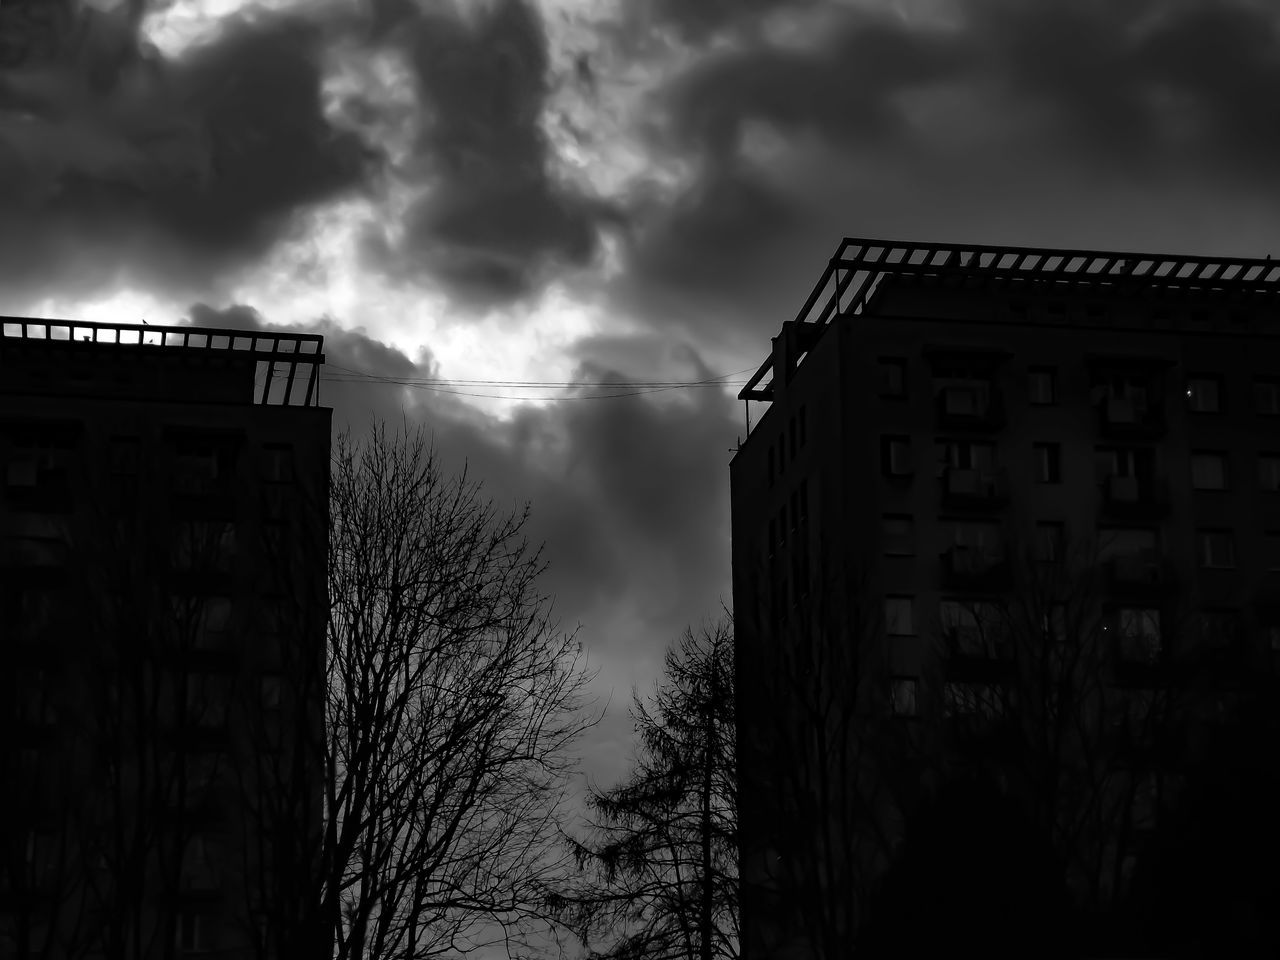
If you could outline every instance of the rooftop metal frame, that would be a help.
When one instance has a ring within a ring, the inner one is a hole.
[[[124,348],[159,347],[172,357],[180,350],[226,352],[258,364],[262,389],[258,395],[256,379],[254,403],[262,405],[319,406],[319,370],[325,361],[322,335],[294,333],[264,333],[226,328],[214,328],[185,325],[144,325],[69,321],[0,316],[0,348],[14,341],[66,343],[71,346],[81,343]],[[299,366],[307,368],[305,394],[300,404],[294,400],[294,385]],[[280,371],[284,383],[283,396],[274,402],[270,392],[278,363],[288,368]]]
[[[803,352],[816,340],[816,334],[836,317],[862,314],[882,280],[889,276],[993,283],[1015,281],[1060,283],[1078,289],[1136,293],[1143,289],[1175,290],[1205,297],[1228,294],[1248,297],[1280,294],[1280,261],[1250,258],[1230,258],[1071,249],[911,242],[845,237],[795,319],[808,334],[801,338]],[[773,367],[773,355],[765,360],[738,394],[738,399],[770,401],[773,396],[772,381],[761,388],[758,384]],[[831,283],[830,292],[823,302],[823,293]]]

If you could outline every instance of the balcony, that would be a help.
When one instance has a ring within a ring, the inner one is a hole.
[[[1150,403],[1144,396],[1107,396],[1098,406],[1098,432],[1102,438],[1120,441],[1154,441],[1164,438],[1166,425],[1162,403]]]
[[[1013,674],[1013,646],[1007,633],[997,625],[967,625],[945,629],[943,635],[947,660],[947,677],[950,681],[962,683],[1001,683]]]
[[[1106,581],[1110,593],[1119,599],[1138,599],[1155,598],[1163,592],[1169,582],[1162,565],[1154,552],[1145,551],[1135,554],[1112,557],[1106,564]]]
[[[942,505],[946,508],[967,510],[990,511],[1000,509],[1008,504],[1009,498],[1007,471],[1002,467],[985,470],[953,468],[945,469],[942,479]]]
[[[1161,519],[1169,515],[1170,508],[1167,482],[1162,478],[1111,475],[1102,481],[1102,512],[1109,518],[1124,520],[1149,521]]]
[[[1012,584],[1011,569],[1002,547],[979,547],[955,545],[940,555],[940,582],[943,589],[963,589],[987,591],[1008,589]]]
[[[993,432],[1005,427],[1005,410],[1000,392],[987,381],[977,381],[972,385],[949,385],[941,389],[935,399],[936,420],[939,429]]]

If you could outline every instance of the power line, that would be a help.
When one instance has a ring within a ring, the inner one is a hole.
[[[346,372],[341,374],[324,374],[320,379],[331,382],[364,382],[403,386],[451,395],[480,398],[512,400],[536,400],[549,399],[544,395],[518,395],[478,392],[469,388],[482,387],[497,388],[556,390],[595,387],[624,391],[597,394],[554,397],[558,400],[587,400],[621,398],[642,395],[676,389],[691,389],[726,386],[744,382],[730,380],[754,368],[749,368],[701,380],[689,381],[595,380],[554,381],[399,377],[371,374],[329,362],[327,366]]]

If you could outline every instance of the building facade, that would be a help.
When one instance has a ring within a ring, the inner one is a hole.
[[[750,432],[731,464],[734,598],[739,688],[744,958],[829,955],[854,935],[876,879],[894,856],[906,812],[946,778],[978,762],[1023,799],[1058,844],[1076,902],[1099,910],[1122,895],[1140,845],[1178,790],[1180,758],[1194,754],[1203,720],[1272,675],[1280,644],[1280,345],[1274,318],[1280,263],[1165,255],[845,240],[795,321],[785,322],[770,355],[742,391]],[[1053,775],[1029,775],[1028,766],[1051,754]]]
[[[327,494],[331,410],[318,405],[321,337],[203,328],[88,324],[4,318],[0,347],[0,604],[0,630],[5,646],[0,882],[0,957],[251,957],[287,955],[307,894],[307,868],[320,830]]]

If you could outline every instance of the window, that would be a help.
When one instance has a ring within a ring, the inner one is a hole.
[[[799,445],[803,448],[807,442],[807,438],[806,407],[802,405],[799,410],[798,418],[799,436]]]
[[[893,358],[881,357],[878,364],[878,392],[881,397],[892,398],[905,398],[907,394],[906,383],[906,360],[902,358]]]
[[[1105,482],[1112,477],[1151,479],[1155,472],[1155,452],[1149,448],[1128,446],[1118,447],[1096,447],[1094,453],[1096,477],[1100,482]]]
[[[884,515],[881,524],[883,554],[890,556],[911,556],[915,555],[914,530],[914,519],[909,515]]]
[[[219,753],[206,750],[188,750],[183,753],[183,772],[187,793],[194,797],[201,797],[217,782],[222,761],[222,757]]]
[[[110,469],[112,476],[129,476],[136,475],[138,471],[139,453],[139,442],[137,438],[127,437],[116,437],[111,439],[109,453]]]
[[[6,465],[6,486],[10,492],[20,495],[42,493],[64,495],[69,494],[72,468],[75,461],[75,441],[57,431],[47,436],[25,430],[12,437]]]
[[[1036,557],[1039,561],[1053,563],[1063,562],[1064,540],[1064,523],[1055,521],[1050,522],[1037,522],[1036,527]]]
[[[180,954],[192,954],[204,952],[209,949],[202,917],[195,911],[189,908],[181,910],[175,924],[175,945]]]
[[[1129,528],[1110,527],[1100,530],[1098,541],[1099,546],[1098,553],[1099,559],[1104,562],[1117,557],[1150,557],[1156,553],[1158,546],[1158,537],[1156,529],[1139,527]]]
[[[1266,567],[1267,571],[1280,571],[1280,531],[1267,531],[1264,537],[1264,546]]]
[[[954,653],[965,657],[998,658],[1006,653],[1007,620],[1000,608],[993,603],[949,600],[939,602],[939,619],[943,634],[952,647]]]
[[[1265,630],[1269,648],[1273,653],[1280,653],[1280,624],[1271,624],[1266,627]]]
[[[796,420],[794,414],[790,419],[787,433],[788,439],[788,454],[789,458],[794,460],[797,452],[797,440],[798,434]]]
[[[1255,377],[1253,387],[1255,410],[1259,415],[1274,416],[1280,415],[1280,377]]]
[[[197,726],[208,728],[220,728],[226,722],[228,694],[227,685],[222,675],[209,673],[191,673],[187,678],[186,714],[188,721]]]
[[[195,521],[182,521],[177,525],[174,561],[175,569],[182,571],[203,571],[225,573],[231,570],[235,558],[236,540],[234,524],[227,522]]]
[[[972,549],[976,553],[986,556],[998,556],[1002,554],[1003,539],[1000,525],[994,522],[965,520],[950,522],[951,541],[954,546]]]
[[[1118,611],[1116,625],[1119,633],[1120,653],[1124,660],[1152,662],[1159,658],[1162,648],[1160,614],[1158,610],[1149,608],[1123,608]]]
[[[948,717],[978,717],[993,718],[1003,714],[1003,698],[999,689],[991,684],[967,682],[948,682],[944,690],[944,715]]]
[[[204,835],[200,833],[193,833],[187,839],[186,849],[184,860],[188,866],[200,867],[208,865],[208,857],[206,840]]]
[[[903,717],[908,718],[917,716],[917,702],[918,680],[914,677],[893,677],[891,681],[890,697],[892,714],[897,717]]]
[[[798,491],[798,521],[799,525],[804,526],[808,521],[808,510],[807,479],[801,479]]]
[[[780,509],[778,521],[779,529],[779,542],[781,546],[785,546],[787,542],[788,526],[787,505],[784,503]]]
[[[272,675],[260,677],[260,689],[261,703],[264,710],[276,712],[280,707],[282,688],[282,677]]]
[[[772,558],[775,554],[778,543],[777,534],[777,523],[775,518],[768,521],[768,555]]]
[[[1041,614],[1041,631],[1042,637],[1046,642],[1061,643],[1065,640],[1067,633],[1067,617],[1066,606],[1062,604],[1052,604],[1047,612]]]
[[[1035,461],[1035,472],[1036,482],[1047,484],[1057,484],[1062,482],[1061,475],[1061,454],[1060,443],[1038,442],[1033,444],[1033,453]]]
[[[181,493],[198,494],[209,492],[217,487],[222,477],[217,456],[214,452],[189,451],[179,453],[176,459],[174,473],[176,489]]]
[[[1240,616],[1236,611],[1227,609],[1211,609],[1200,612],[1201,641],[1210,647],[1229,648],[1234,644],[1239,634],[1240,624]]]
[[[885,476],[894,477],[910,476],[912,472],[910,438],[905,436],[881,436],[881,464],[882,472]]]
[[[1218,413],[1222,411],[1222,379],[1216,376],[1203,375],[1189,377],[1187,381],[1186,394],[1188,401],[1188,408],[1193,412]]]
[[[936,442],[936,449],[938,460],[938,475],[942,476],[948,467],[960,470],[973,470],[988,472],[994,469],[996,461],[996,448],[994,444],[986,441],[950,440],[941,439]]]
[[[1226,530],[1201,530],[1197,532],[1198,555],[1201,568],[1234,568],[1236,564],[1233,533]]]
[[[1149,398],[1149,382],[1146,377],[1138,374],[1121,372],[1095,374],[1091,390],[1091,403],[1105,403],[1113,415],[1110,421],[1123,420],[1131,420],[1134,414],[1141,414],[1145,412]]]
[[[263,454],[263,480],[270,483],[291,483],[294,479],[294,469],[293,448],[286,444],[269,444],[264,447]]]
[[[1262,490],[1270,492],[1280,491],[1280,454],[1265,453],[1259,455],[1259,485]]]
[[[1028,379],[1028,390],[1029,402],[1033,405],[1053,405],[1056,401],[1056,370],[1051,367],[1032,367],[1029,372]]]
[[[261,619],[264,633],[271,637],[279,637],[283,635],[290,624],[290,609],[281,595],[264,598],[261,609]]]
[[[912,597],[897,596],[885,597],[884,609],[887,633],[892,636],[909,636],[914,635]]]
[[[770,446],[767,451],[767,468],[768,484],[771,488],[774,484],[775,476],[775,450],[773,446]]]
[[[197,636],[197,645],[204,649],[213,649],[222,645],[230,627],[232,604],[230,597],[224,596],[211,596],[204,599],[203,606],[201,627]]]
[[[1227,486],[1227,461],[1225,453],[1215,452],[1198,452],[1191,455],[1191,479],[1193,490],[1225,490]]]

